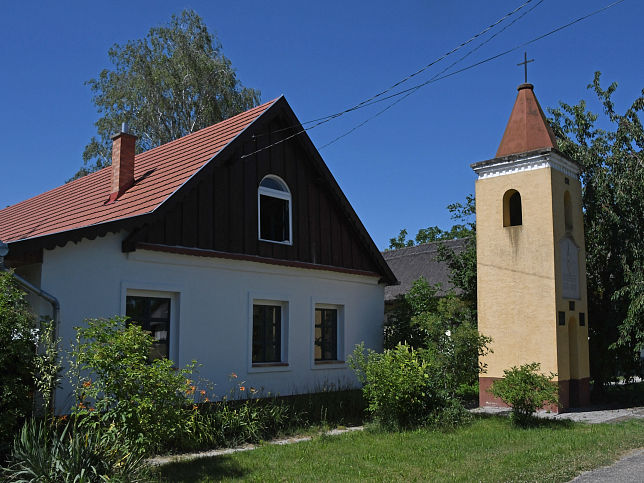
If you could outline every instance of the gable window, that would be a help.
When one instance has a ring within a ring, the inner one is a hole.
[[[522,225],[522,208],[521,197],[518,191],[511,189],[506,192],[503,197],[503,227],[514,226],[518,226]]]
[[[252,364],[273,363],[278,363],[282,362],[282,355],[283,317],[282,305],[280,303],[260,302],[253,303],[252,350]]]
[[[287,244],[291,244],[292,240],[291,203],[291,194],[285,182],[279,177],[272,175],[268,175],[261,180],[258,190],[258,234],[260,240]]]
[[[170,298],[135,296],[127,296],[126,301],[126,316],[129,317],[131,322],[140,325],[143,330],[150,332],[154,340],[150,354],[150,359],[169,358],[169,343],[171,302]]]

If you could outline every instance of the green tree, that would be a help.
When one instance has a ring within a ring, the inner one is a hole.
[[[406,229],[401,229],[398,236],[394,238],[390,238],[390,244],[388,249],[397,249],[406,247],[410,246],[414,246],[414,240],[407,240],[406,238],[408,233]]]
[[[475,211],[475,198],[470,193],[463,202],[453,203],[446,207],[451,214],[451,219],[457,222],[448,230],[444,230],[436,226],[420,229],[413,240],[406,238],[408,233],[406,229],[401,229],[398,237],[390,239],[389,249],[397,249],[425,243],[458,239],[464,239],[464,247],[456,249],[444,244],[438,244],[438,259],[446,262],[450,270],[449,280],[460,292],[460,298],[470,303],[475,310],[476,304],[476,234]]]
[[[566,155],[580,164],[581,168],[588,287],[591,376],[598,385],[615,378],[618,374],[632,376],[642,372],[640,353],[644,346],[644,227],[644,131],[640,117],[644,107],[644,89],[622,115],[618,113],[612,97],[617,87],[615,82],[605,89],[600,84],[600,73],[596,71],[593,82],[587,86],[593,92],[600,104],[604,114],[602,118],[588,109],[584,99],[574,106],[561,102],[558,108],[548,110],[553,117],[551,123],[559,141],[558,147]]]
[[[74,177],[79,177],[111,164],[111,136],[120,130],[121,122],[128,122],[130,132],[138,136],[137,152],[145,151],[228,118],[258,104],[260,97],[259,90],[243,87],[238,79],[229,59],[223,55],[221,45],[215,36],[209,32],[202,19],[193,10],[184,10],[180,15],[173,15],[166,26],[152,27],[144,39],[129,41],[124,45],[115,44],[108,52],[114,70],[104,69],[97,78],[87,80],[93,95],[93,101],[101,117],[96,122],[97,133],[86,146],[83,155],[84,165]]]
[[[456,250],[452,247],[442,244],[438,244],[438,259],[446,262],[450,270],[449,279],[453,286],[460,290],[459,297],[470,305],[474,311],[474,319],[476,320],[477,286],[476,230],[475,211],[475,195],[468,194],[464,203],[453,203],[448,206],[452,219],[459,222],[453,226],[451,231],[455,231],[459,234],[458,238],[464,239],[464,247],[460,250]]]
[[[407,294],[397,300],[385,323],[385,349],[392,350],[401,344],[419,351],[421,355],[435,367],[440,367],[445,389],[453,396],[464,396],[471,393],[478,381],[478,375],[486,370],[479,362],[479,358],[488,352],[491,339],[478,332],[476,317],[476,306],[451,292],[442,297],[437,296],[438,287],[430,285],[423,277],[415,281]]]
[[[36,320],[29,307],[25,294],[18,286],[11,272],[0,271],[0,348],[0,434],[0,455],[6,451],[15,433],[23,422],[31,413],[33,401],[34,379],[34,363],[36,356]]]

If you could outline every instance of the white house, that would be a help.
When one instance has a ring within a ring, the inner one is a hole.
[[[15,268],[16,274],[56,298],[60,306],[58,332],[65,342],[74,338],[73,328],[88,318],[125,314],[151,332],[156,340],[153,356],[170,358],[181,366],[194,359],[201,363],[200,375],[212,380],[222,392],[228,387],[228,375],[233,372],[252,386],[283,395],[356,385],[356,380],[344,361],[355,345],[363,341],[375,350],[382,346],[383,287],[397,281],[307,135],[297,135],[299,122],[283,96],[222,122],[135,156],[135,136],[123,131],[113,137],[113,165],[0,211],[0,239],[10,245],[6,265]],[[64,411],[71,401],[68,387],[57,392],[57,410]],[[34,305],[40,313],[47,313],[47,303],[34,298]]]

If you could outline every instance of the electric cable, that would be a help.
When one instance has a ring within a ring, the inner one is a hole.
[[[573,20],[546,33],[524,42],[504,51],[463,68],[459,69],[438,77],[433,77],[427,81],[379,99],[372,98],[372,100],[365,103],[365,101],[359,106],[362,108],[382,102],[400,96],[404,96],[366,120],[355,126],[347,132],[330,142],[319,148],[322,149],[351,133],[371,120],[382,114],[399,102],[405,99],[410,95],[425,86],[438,81],[466,71],[497,59],[545,38],[613,7],[624,2],[626,0],[618,0],[608,5]],[[245,158],[284,142],[323,124],[321,122],[310,127],[303,128],[299,131],[280,140],[247,154],[242,155],[241,158]]]
[[[417,71],[409,75],[380,92],[364,100],[353,106],[329,115],[303,122],[297,125],[279,129],[270,133],[275,134],[284,131],[289,130],[295,127],[300,127],[308,124],[317,123],[316,126],[323,124],[331,120],[358,109],[390,91],[414,77],[420,74],[447,57],[461,49],[489,31],[528,5],[535,0],[527,0],[526,2],[506,14],[470,38]],[[267,134],[256,134],[256,137]],[[540,0],[537,6],[544,1]],[[518,18],[523,18],[524,14]],[[528,11],[534,10],[534,7]]]

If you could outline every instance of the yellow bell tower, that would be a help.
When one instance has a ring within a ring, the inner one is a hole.
[[[544,373],[556,372],[559,386],[560,409],[589,405],[588,329],[585,258],[581,187],[578,165],[557,151],[555,137],[534,94],[532,84],[519,85],[517,98],[495,159],[471,164],[478,177],[476,187],[478,316],[479,332],[493,338],[491,346],[494,352],[482,358],[488,371],[480,377],[480,406],[504,405],[487,391],[493,381],[503,377],[503,370],[526,363],[539,362]]]

